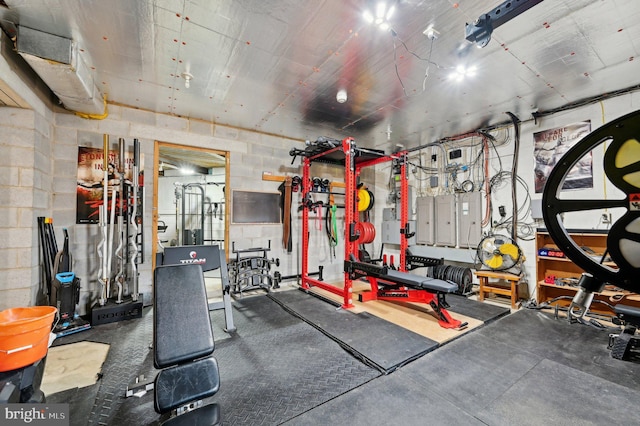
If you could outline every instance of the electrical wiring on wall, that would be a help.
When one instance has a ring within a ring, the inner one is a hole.
[[[531,200],[528,186],[524,179],[517,174],[517,159],[513,160],[510,171],[504,171],[502,151],[511,144],[512,139],[519,139],[519,131],[515,125],[517,118],[511,120],[516,133],[511,133],[509,125],[495,128],[490,131],[482,130],[444,139],[419,147],[417,155],[410,156],[408,162],[411,167],[411,177],[419,189],[418,196],[432,196],[480,191],[484,196],[481,226],[485,234],[496,233],[503,229],[515,239],[531,240],[535,231],[535,223],[529,219]],[[509,191],[512,202],[511,213],[494,219],[495,198],[505,191]],[[423,184],[435,176],[439,177],[437,188],[431,188]],[[457,149],[462,150],[456,162],[450,160],[449,153]],[[514,140],[514,156],[519,157],[519,141]],[[524,190],[524,199],[519,203],[517,193]],[[391,173],[389,182],[391,190],[395,189]],[[437,165],[430,165],[435,161]]]
[[[528,184],[519,176],[515,176],[515,181],[524,189],[525,198],[521,205],[514,204],[512,211],[516,211],[515,222],[513,215],[501,217],[501,220],[494,222],[491,216],[491,228],[495,230],[503,228],[507,230],[510,234],[515,230],[517,233],[518,238],[526,240],[531,239],[534,231],[532,223],[525,222],[530,213],[531,199]],[[504,171],[493,176],[489,181],[490,192],[494,193],[506,183],[512,184],[513,180],[512,172],[508,171]],[[493,202],[489,207],[491,215],[493,211]],[[516,223],[515,228],[513,223]]]

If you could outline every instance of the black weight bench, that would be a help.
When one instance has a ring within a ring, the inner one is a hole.
[[[634,349],[640,346],[640,337],[635,336],[637,330],[640,326],[640,308],[633,307],[628,305],[619,304],[614,307],[616,315],[616,319],[615,323],[624,327],[620,334],[610,334],[609,348],[611,349],[611,357],[618,359],[628,359],[632,349]]]
[[[220,383],[217,361],[211,356],[214,350],[214,341],[202,268],[199,264],[157,266],[154,273],[154,366],[161,370],[154,380],[154,409],[161,414],[171,413],[176,415],[163,422],[163,425],[217,425],[222,421],[218,404],[204,405],[203,399],[212,396],[218,391]]]
[[[420,289],[432,292],[449,294],[450,293],[455,293],[458,289],[458,284],[434,278],[424,277],[408,273],[395,270],[387,270],[386,274],[379,276],[379,278],[388,280],[411,288]]]
[[[361,277],[374,277],[383,281],[380,285],[396,284],[419,290],[425,290],[429,292],[445,294],[454,293],[458,290],[458,285],[455,283],[429,277],[425,277],[413,274],[392,269],[387,266],[382,266],[370,263],[349,260],[344,262],[344,270],[350,274],[353,279]]]

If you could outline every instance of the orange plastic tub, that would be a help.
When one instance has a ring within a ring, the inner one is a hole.
[[[27,366],[45,357],[48,350],[49,336],[57,308],[48,306],[37,306],[33,307],[22,307],[8,309],[0,312],[0,372],[10,371]]]

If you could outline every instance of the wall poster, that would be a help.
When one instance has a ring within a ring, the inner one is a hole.
[[[76,224],[85,224],[99,223],[99,209],[103,202],[103,148],[84,147],[80,146],[78,150],[77,195]],[[110,150],[108,159],[109,169],[108,179],[109,203],[114,190],[120,190],[120,179],[116,172],[119,161],[119,154],[117,150]],[[125,166],[124,175],[125,183],[131,186],[133,169],[133,152],[125,151]],[[143,157],[141,153],[140,162],[140,173],[139,182],[142,187]],[[116,199],[117,208],[120,208],[121,196]]]
[[[533,134],[534,140],[535,175],[535,193],[542,193],[547,179],[554,166],[566,152],[584,137],[591,132],[590,119],[562,127],[547,130]],[[590,152],[579,161],[567,175],[562,189],[578,189],[593,188],[592,152]]]

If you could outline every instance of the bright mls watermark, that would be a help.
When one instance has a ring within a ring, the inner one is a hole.
[[[5,425],[25,425],[48,426],[69,426],[69,404],[2,404],[0,407],[0,424]]]

